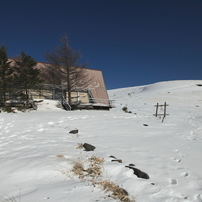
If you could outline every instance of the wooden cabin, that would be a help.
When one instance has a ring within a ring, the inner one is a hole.
[[[65,88],[64,85],[57,85],[44,82],[40,87],[39,89],[31,89],[29,90],[30,96],[34,99],[50,99],[59,100],[65,105],[67,110],[76,109],[95,109],[108,110],[113,107],[112,106],[112,101],[110,101],[108,95],[102,72],[103,71],[92,69],[84,68],[85,72],[88,76],[90,78],[90,82],[86,85],[88,86],[76,88],[71,91],[71,97],[72,107],[68,106],[68,93]],[[37,62],[37,68],[41,69],[45,68],[50,64]]]

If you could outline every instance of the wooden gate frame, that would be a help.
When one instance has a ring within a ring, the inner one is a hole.
[[[167,104],[166,105],[166,101],[163,105],[159,105],[159,103],[156,104],[158,105],[154,105],[156,108],[156,113],[153,115],[157,117],[158,116],[159,116],[163,115],[162,124],[164,120],[166,116],[166,115],[170,115],[168,114],[166,114],[166,106],[170,106]],[[158,114],[158,108],[160,107],[164,107],[163,111],[165,112],[162,114]]]

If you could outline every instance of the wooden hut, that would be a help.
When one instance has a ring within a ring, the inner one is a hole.
[[[108,110],[113,107],[112,106],[112,101],[110,101],[108,95],[106,87],[103,76],[102,71],[93,69],[84,68],[85,72],[88,76],[90,79],[88,84],[83,87],[78,87],[80,88],[74,87],[76,88],[71,91],[71,99],[72,105],[71,107],[75,109],[101,109]],[[50,99],[61,100],[68,105],[68,93],[64,85],[47,84],[46,81],[45,81],[41,88],[36,90],[30,89],[30,93],[34,100],[35,99]],[[41,62],[37,63],[37,68],[41,69],[46,68],[47,63],[39,63]]]

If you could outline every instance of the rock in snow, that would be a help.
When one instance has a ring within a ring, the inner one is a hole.
[[[74,134],[78,134],[78,129],[73,129],[75,130],[72,130],[68,133]]]
[[[94,151],[95,147],[93,145],[86,143],[84,143],[83,146],[84,147],[86,151]]]
[[[129,168],[132,169],[133,169],[134,173],[138,178],[149,179],[149,175],[146,173],[134,167],[128,166],[124,166]]]

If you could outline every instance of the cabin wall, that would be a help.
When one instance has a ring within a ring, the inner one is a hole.
[[[92,101],[94,102],[109,105],[109,98],[108,96],[106,87],[103,76],[102,71],[98,70],[84,68],[90,80],[89,84],[83,88],[79,89],[79,88],[75,90],[81,92],[72,92],[72,101],[74,102],[79,101],[82,103],[87,103],[91,102],[90,98],[91,100],[90,94],[94,100]],[[68,99],[68,95],[65,90],[63,91],[60,89],[54,88],[56,89],[52,88],[51,87],[52,84],[49,85],[51,86],[44,89],[36,90],[30,90],[30,94],[31,93],[33,98],[36,99],[60,99],[62,95],[62,91],[65,98],[66,95],[66,99]],[[50,65],[47,63],[42,63],[38,62],[36,67],[39,69],[46,68],[47,65]],[[88,92],[84,92],[81,90],[85,90],[90,91],[89,95]],[[43,83],[46,84],[46,82]]]
[[[83,89],[88,90],[91,92],[91,93],[96,102],[100,102],[103,104],[108,105],[109,103],[109,99],[105,83],[103,76],[102,71],[93,69],[84,68],[88,76],[87,80],[88,78],[90,81],[88,85]],[[84,97],[81,93],[80,91],[81,96],[80,94],[81,101],[82,99],[84,103],[89,102],[89,97],[86,92]],[[43,68],[48,64],[44,63],[38,63],[37,66],[38,69]],[[67,93],[66,95],[66,99],[68,97]],[[76,98],[73,98],[73,100],[74,102]],[[75,96],[77,95],[73,95],[73,97]]]
[[[86,69],[86,70],[88,74],[91,79],[91,81],[87,88],[90,90],[92,94],[94,99],[98,101],[98,100],[102,100],[103,105],[104,104],[108,104],[109,97],[108,96],[104,80],[102,72],[98,70]]]

